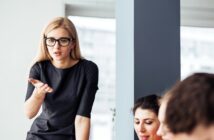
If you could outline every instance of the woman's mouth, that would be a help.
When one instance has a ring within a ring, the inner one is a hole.
[[[59,52],[54,52],[53,54],[56,56],[60,56],[62,54]]]
[[[140,140],[149,140],[149,136],[140,136]]]

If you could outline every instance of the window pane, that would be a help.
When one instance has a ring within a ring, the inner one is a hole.
[[[115,44],[115,19],[97,18],[82,17],[68,16],[73,22],[76,26],[79,37],[80,47],[82,54],[84,58],[94,61],[98,65],[99,69],[99,89],[96,95],[96,98],[94,103],[91,117],[92,121],[90,139],[93,140],[112,140],[114,136],[113,128],[114,126],[114,115],[112,110],[115,109],[115,72],[116,74],[115,65],[115,49],[116,51]]]
[[[181,27],[181,79],[183,79],[189,75],[195,72],[207,72],[214,73],[214,64],[213,60],[214,56],[214,28],[208,28],[190,27]]]

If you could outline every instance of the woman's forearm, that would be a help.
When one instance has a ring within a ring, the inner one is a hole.
[[[45,94],[38,94],[38,91],[36,90],[35,89],[32,95],[24,104],[24,110],[26,116],[28,116],[26,117],[30,119],[34,117],[38,112],[44,100],[45,96]]]
[[[77,115],[75,119],[75,128],[76,140],[89,140],[90,126],[90,118]]]
[[[29,77],[29,82],[35,86],[35,88],[30,98],[25,102],[24,107],[24,111],[26,115],[29,119],[33,118],[38,112],[44,100],[45,96],[47,93],[51,93],[53,90],[52,88],[47,85],[49,84],[44,84],[44,83],[36,79],[30,78]]]

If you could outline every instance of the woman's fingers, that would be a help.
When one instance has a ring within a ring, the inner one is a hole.
[[[49,93],[53,91],[53,89],[46,84],[45,84],[41,87],[42,91],[43,89],[44,91]]]
[[[33,84],[37,83],[38,82],[42,82],[36,79],[30,78],[27,80]]]
[[[30,77],[28,81],[32,83],[36,88],[44,92],[49,92],[47,93],[53,92],[53,89],[46,84],[45,84],[42,82],[36,79],[31,78]]]
[[[54,91],[53,90],[52,88],[48,86],[45,90],[45,91],[49,93]]]
[[[46,84],[44,86],[43,85],[41,89],[45,91],[50,93],[51,92],[54,90]]]
[[[44,85],[45,84],[40,81],[36,79],[31,78],[30,77],[28,81],[32,83],[36,88],[38,88]]]

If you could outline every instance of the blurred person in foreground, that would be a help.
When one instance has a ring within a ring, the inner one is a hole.
[[[161,104],[159,109],[158,118],[160,122],[160,125],[157,131],[157,135],[161,136],[162,138],[162,140],[173,140],[174,138],[174,134],[171,132],[170,131],[166,124],[165,119],[165,114],[168,101],[170,99],[171,95],[168,91],[162,98],[160,102],[160,104]]]
[[[174,85],[168,92],[168,100],[165,107],[165,115],[163,127],[164,129],[159,128],[158,133],[164,138],[164,133],[170,135],[168,134],[172,134],[169,140],[214,140],[214,74],[204,73],[196,73],[192,75]],[[161,109],[160,112],[161,114]]]

